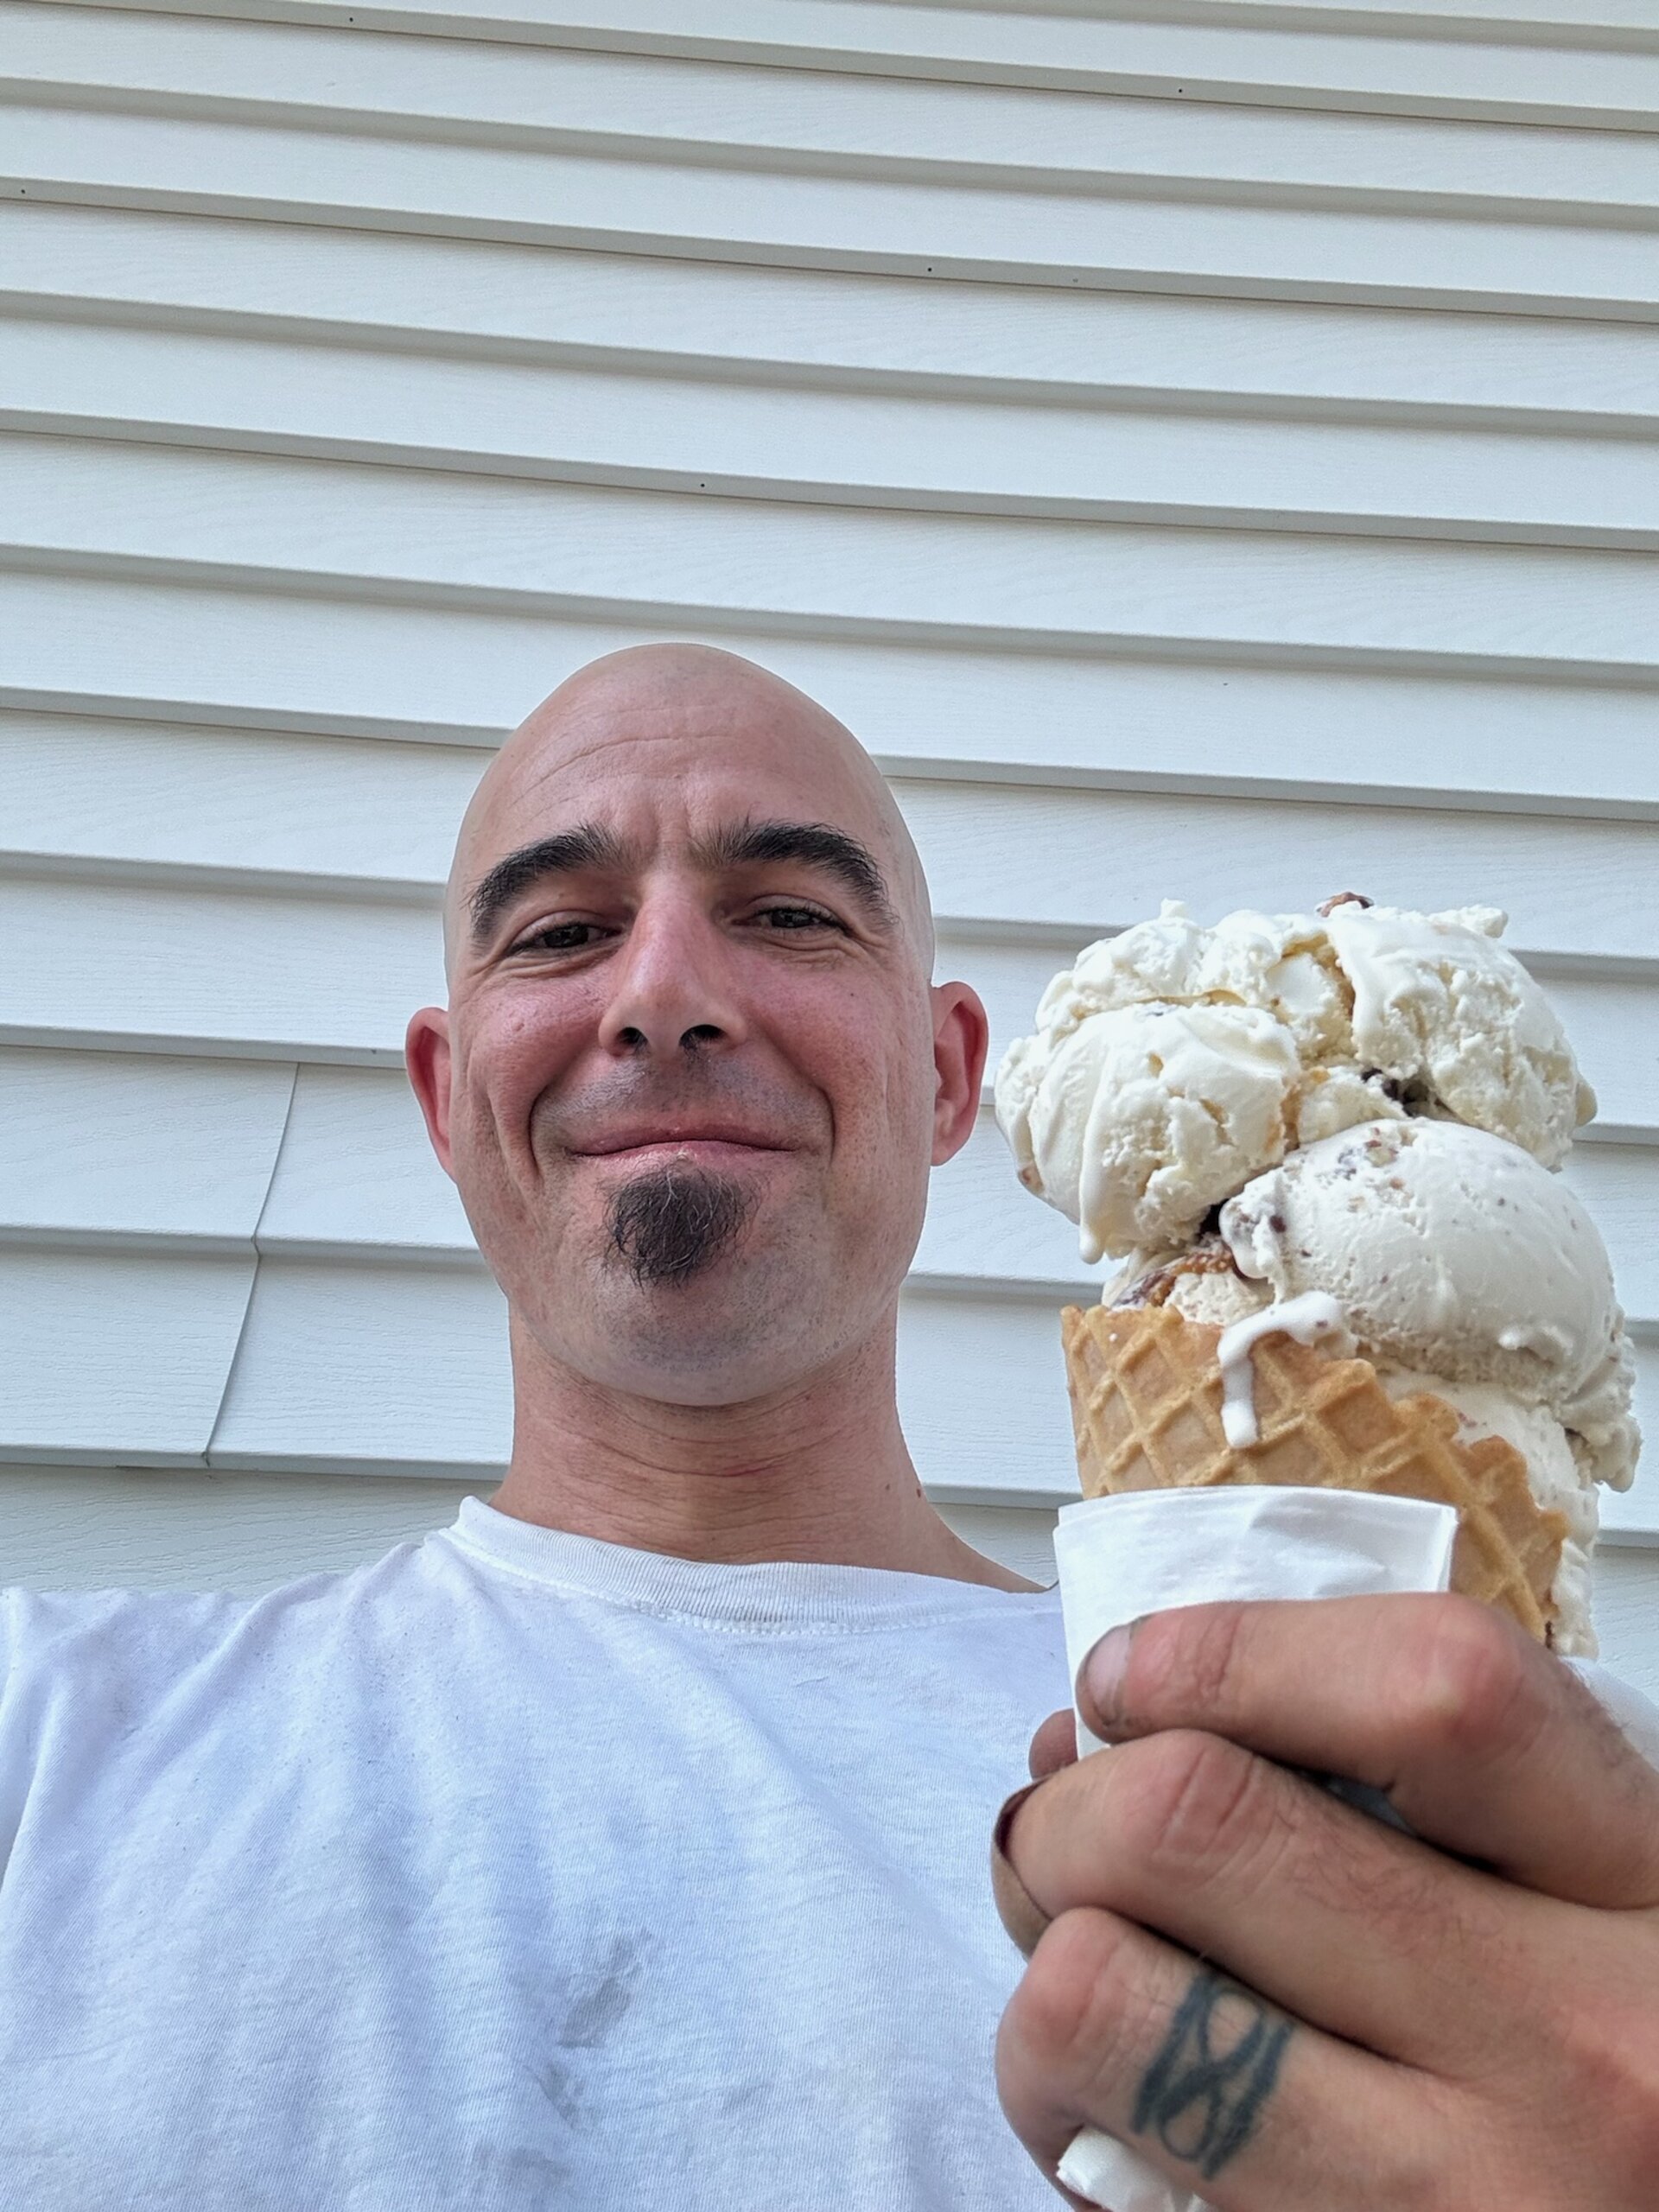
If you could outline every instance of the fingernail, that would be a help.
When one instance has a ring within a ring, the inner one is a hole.
[[[1086,1656],[1081,1672],[1081,1685],[1095,1719],[1108,1724],[1119,1718],[1122,1687],[1133,1636],[1134,1623],[1116,1627],[1094,1644]]]

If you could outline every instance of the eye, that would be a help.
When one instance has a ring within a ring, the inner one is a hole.
[[[588,949],[599,935],[599,925],[588,921],[575,920],[550,924],[521,939],[511,948],[512,955],[531,951],[557,952]]]
[[[803,904],[781,904],[760,909],[750,918],[774,931],[800,931],[825,929],[842,931],[843,926],[835,917],[822,910]]]

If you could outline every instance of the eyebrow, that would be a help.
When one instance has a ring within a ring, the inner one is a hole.
[[[890,926],[897,917],[879,867],[867,848],[851,835],[824,823],[776,821],[744,822],[722,830],[694,849],[695,856],[704,867],[734,867],[791,860],[821,869],[839,880],[877,921]]]
[[[884,879],[871,853],[859,840],[830,824],[773,820],[734,823],[693,847],[693,858],[702,868],[720,868],[793,860],[822,869],[838,879],[878,922],[890,927],[897,918]],[[595,823],[585,823],[517,849],[493,867],[473,890],[467,901],[474,945],[486,942],[503,912],[532,885],[549,877],[595,869],[619,870],[629,866],[632,852],[613,832]]]
[[[543,878],[588,869],[617,869],[625,865],[627,856],[619,838],[598,824],[586,823],[521,847],[494,865],[475,886],[468,899],[473,942],[476,947],[487,941],[499,916],[524,891]]]

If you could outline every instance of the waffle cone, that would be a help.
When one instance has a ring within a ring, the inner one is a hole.
[[[1446,1402],[1427,1392],[1390,1400],[1369,1360],[1340,1359],[1281,1335],[1258,1340],[1251,1349],[1259,1440],[1248,1447],[1229,1445],[1223,1427],[1218,1328],[1188,1320],[1170,1306],[1065,1308],[1062,1323],[1081,1484],[1085,1497],[1139,1490],[1238,1484],[1295,1485],[1418,1497],[1458,1508],[1452,1587],[1508,1613],[1536,1638],[1548,1642],[1556,1609],[1551,1592],[1567,1530],[1565,1517],[1535,1501],[1523,1456],[1503,1438],[1459,1442],[1458,1414]]]

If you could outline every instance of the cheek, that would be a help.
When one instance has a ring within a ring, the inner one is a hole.
[[[838,1153],[871,1154],[893,1167],[917,1147],[931,1147],[934,1082],[931,1032],[925,1007],[898,1001],[892,996],[843,988],[817,995],[811,1006],[798,1007],[792,1057],[828,1097],[834,1115]]]
[[[482,1011],[467,1029],[461,1077],[466,1121],[482,1143],[498,1153],[528,1154],[530,1122],[537,1101],[567,1070],[589,1030],[578,1008],[567,1004],[558,1007],[526,996],[515,1001],[499,1001]]]

